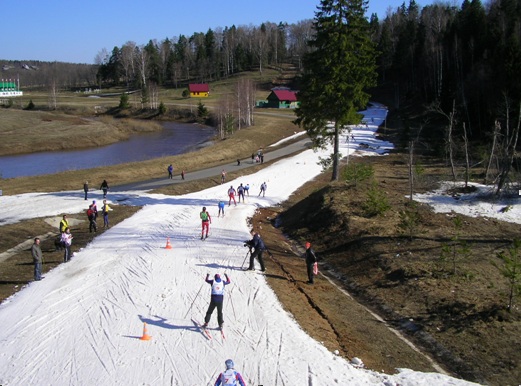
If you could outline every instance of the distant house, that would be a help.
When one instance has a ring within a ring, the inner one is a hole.
[[[203,84],[189,84],[189,87],[190,97],[208,97],[209,95],[209,85],[205,83],[201,83]]]
[[[294,91],[287,88],[274,88],[268,96],[267,99],[267,104],[265,104],[265,107],[278,108],[295,108],[299,106],[299,103],[297,97],[297,91]]]

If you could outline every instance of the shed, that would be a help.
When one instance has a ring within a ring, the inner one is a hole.
[[[189,87],[190,97],[208,97],[209,95],[209,85],[206,83],[203,83],[199,84],[189,84]]]
[[[285,88],[283,89],[272,89],[271,93],[268,95],[267,100],[268,100],[267,107],[278,108],[294,108],[298,107],[299,103],[297,97],[297,91],[290,90]]]

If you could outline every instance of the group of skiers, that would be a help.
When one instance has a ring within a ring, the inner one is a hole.
[[[235,206],[237,205],[236,196],[238,197],[238,202],[240,203],[242,197],[242,202],[245,203],[245,196],[249,196],[249,192],[250,188],[249,184],[244,185],[241,183],[236,190],[232,184],[227,192],[229,199],[228,206],[231,206],[231,202],[233,201]],[[267,189],[267,183],[263,182],[260,187],[260,191],[258,195],[259,197],[262,193],[263,198],[264,197]],[[224,208],[222,212],[224,217]]]

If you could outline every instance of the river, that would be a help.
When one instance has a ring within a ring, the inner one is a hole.
[[[92,168],[146,160],[166,156],[170,156],[184,153],[210,145],[216,130],[211,127],[173,122],[163,123],[164,130],[157,132],[133,135],[130,139],[102,147],[75,150],[35,153],[0,157],[0,178],[10,178],[50,174],[70,170],[75,170]]]

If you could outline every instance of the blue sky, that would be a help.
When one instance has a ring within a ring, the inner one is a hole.
[[[312,19],[319,0],[156,0],[149,1],[135,0],[0,0],[0,5],[2,12],[2,34],[0,34],[0,60],[25,60],[58,61],[78,63],[93,63],[96,54],[105,48],[110,52],[114,46],[121,47],[126,41],[134,41],[137,45],[146,44],[151,39],[161,40],[182,34],[190,36],[195,32],[205,32],[210,28],[245,25],[258,25],[267,21],[276,23],[281,22],[293,23],[306,19]],[[404,0],[370,0],[368,14],[377,13],[380,19],[384,18],[388,7],[397,8]],[[417,4],[424,5],[432,2],[419,0]]]

